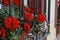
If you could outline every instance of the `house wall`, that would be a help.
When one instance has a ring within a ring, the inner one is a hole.
[[[55,1],[57,0],[51,0],[51,2],[50,6],[51,4],[50,9],[51,7],[50,12],[50,33],[48,37],[47,36],[47,40],[54,40],[56,37],[56,33],[55,22]]]
[[[24,0],[24,5],[27,6],[27,0]]]

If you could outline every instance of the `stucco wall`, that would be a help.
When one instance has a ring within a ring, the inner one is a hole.
[[[27,6],[27,0],[24,0],[24,5]]]
[[[51,0],[51,5],[50,16],[50,34],[47,38],[47,40],[54,40],[56,37],[56,29],[54,24],[55,22],[54,23],[55,15],[55,0]]]

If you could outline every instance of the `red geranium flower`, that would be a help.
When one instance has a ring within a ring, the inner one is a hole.
[[[27,20],[29,23],[33,18],[32,13],[31,15],[28,11],[27,13],[24,14],[24,20]]]
[[[27,12],[31,12],[29,7],[28,9],[25,5],[24,8],[24,12],[26,13]]]
[[[9,30],[13,30],[17,28],[18,28],[18,20],[16,18],[12,17],[8,17],[4,19],[5,27],[9,29]]]
[[[43,14],[38,14],[36,18],[36,21],[41,23],[45,21],[45,18]]]
[[[35,5],[32,5],[30,11],[31,9],[31,13],[34,13],[34,9],[35,11],[34,6]]]
[[[21,5],[20,4],[20,0],[12,0],[12,3],[16,5],[17,6]]]
[[[30,11],[31,9],[31,13],[34,13],[34,9],[35,11],[34,6],[35,5],[32,5]],[[37,10],[38,13],[41,13],[41,11],[39,7]]]
[[[5,37],[6,37],[6,33],[5,28],[1,27],[0,28],[0,36]]]
[[[12,0],[12,3],[16,5],[17,6],[21,5],[20,4],[20,0]],[[9,5],[9,0],[3,0],[2,3],[2,4],[6,6]]]
[[[28,23],[24,22],[23,26],[25,27],[23,28],[25,32],[29,32],[30,30],[30,25]]]
[[[2,3],[3,4],[6,6],[9,5],[9,1],[7,0],[3,0]]]
[[[39,7],[37,10],[38,13],[41,13],[41,11]]]
[[[5,33],[5,28],[1,27],[0,27],[3,33],[4,31]]]
[[[0,36],[2,34],[2,30],[0,30]]]
[[[6,37],[6,33],[2,33],[2,37]]]

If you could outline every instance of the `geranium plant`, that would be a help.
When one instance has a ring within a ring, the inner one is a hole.
[[[20,32],[24,32],[28,34],[30,31],[32,34],[33,32],[38,33],[40,30],[39,28],[40,28],[39,24],[42,24],[45,21],[45,17],[44,14],[41,13],[39,8],[37,9],[37,14],[36,15],[34,14],[34,6],[32,6],[32,8],[31,8],[24,6],[24,15],[23,16],[19,15],[23,13],[20,13],[21,10],[19,9],[21,5],[20,5],[20,0],[12,0],[12,4],[13,6],[12,6],[13,8],[12,8],[12,11],[13,12],[12,15],[9,15],[9,11],[8,11],[9,10],[9,0],[3,0],[2,3],[3,4],[2,9],[0,10],[1,13],[0,13],[0,39],[2,39],[2,40],[13,40],[16,39],[16,40],[21,40],[19,39],[19,36],[17,36],[17,34],[19,35],[18,32],[20,33]],[[20,20],[23,20],[23,23],[20,23]],[[35,22],[35,27],[33,28],[33,26]],[[35,15],[36,17],[33,16]],[[22,17],[21,19],[20,17]],[[20,29],[18,30],[18,29]],[[21,25],[20,24],[21,24]],[[33,29],[32,28],[33,28]],[[32,29],[32,30],[31,29]]]

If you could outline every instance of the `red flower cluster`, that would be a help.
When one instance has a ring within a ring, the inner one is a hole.
[[[20,0],[12,0],[12,3],[17,6],[21,5],[20,4]]]
[[[20,1],[18,0],[12,0],[12,3],[16,5],[17,6],[21,5],[20,4]],[[3,0],[2,3],[2,4],[6,6],[9,5],[9,0]]]
[[[34,14],[34,10],[35,10],[33,5],[32,5],[30,10],[32,14],[33,12]],[[37,13],[40,13],[41,11],[39,7],[37,10]]]
[[[2,27],[0,27],[0,36],[5,37],[6,37],[6,32],[4,28]]]
[[[31,9],[31,13],[34,13],[34,6],[32,4],[30,11]]]
[[[25,32],[29,32],[30,30],[30,25],[26,22],[24,22],[23,26],[25,27],[23,28]]]
[[[24,7],[24,12],[27,13],[25,12],[30,12],[30,8],[27,8],[25,5]]]
[[[41,23],[45,21],[45,18],[43,14],[38,14],[36,18],[36,21]]]
[[[41,11],[39,7],[37,10],[37,13],[41,13]]]
[[[33,18],[32,13],[31,15],[28,11],[27,13],[24,14],[24,20],[27,20],[29,23]]]
[[[18,21],[16,18],[12,17],[8,17],[4,19],[5,27],[9,29],[9,30],[13,30],[17,28],[18,28],[18,24],[19,26]]]
[[[3,4],[6,6],[10,4],[9,3],[8,0],[3,0],[2,3]]]

